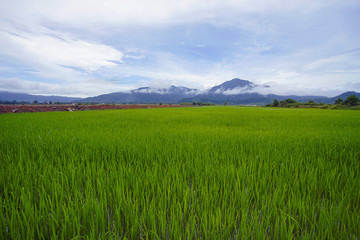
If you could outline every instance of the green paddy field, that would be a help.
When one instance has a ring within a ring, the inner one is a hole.
[[[0,239],[360,239],[360,111],[311,109],[292,109],[230,106],[225,107],[176,108],[9,114],[0,114]]]

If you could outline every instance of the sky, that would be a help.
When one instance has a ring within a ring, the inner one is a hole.
[[[0,91],[19,92],[33,94],[84,97],[128,90],[146,86],[157,88],[164,88],[172,85],[189,87],[203,90],[234,78],[246,79],[256,84],[265,84],[271,86],[263,93],[335,96],[345,91],[360,91],[360,0],[354,0],[182,0],[32,0],[1,0],[0,5]]]

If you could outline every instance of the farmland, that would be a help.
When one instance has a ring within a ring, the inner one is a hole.
[[[0,188],[1,194],[0,209],[1,239],[232,239],[360,239],[360,204],[360,112],[347,110],[295,109],[249,107],[203,107],[199,108],[172,108],[6,114],[0,115]]]
[[[99,110],[122,109],[129,109],[150,108],[173,107],[184,107],[188,105],[181,105],[173,104],[169,105],[155,104],[81,104],[83,105],[77,104],[46,104],[38,105],[40,104],[32,105],[20,105],[16,104],[10,105],[4,105],[0,104],[0,113],[13,113],[34,112],[38,112],[61,111],[76,111]]]

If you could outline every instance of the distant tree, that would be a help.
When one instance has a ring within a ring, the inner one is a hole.
[[[343,103],[343,99],[339,98],[335,100],[335,104],[342,104]]]
[[[359,100],[360,101],[358,97],[354,95],[350,95],[344,102],[344,104],[353,106],[358,105]]]
[[[279,103],[277,99],[276,98],[273,102],[273,106],[276,107],[280,106],[279,105]]]
[[[296,100],[292,99],[288,98],[290,99],[286,99],[285,102],[288,103],[296,103]]]
[[[282,100],[279,102],[279,106],[282,107],[286,107],[287,105],[286,101]]]
[[[229,104],[228,103],[226,100],[224,103],[225,106]]]
[[[310,100],[306,103],[311,105],[316,104],[313,100],[312,100]]]
[[[36,104],[38,104],[38,102],[39,101],[35,100],[31,103],[35,105]]]

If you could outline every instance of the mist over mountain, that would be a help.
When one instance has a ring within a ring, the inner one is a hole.
[[[237,90],[240,92],[245,92],[253,89],[257,86],[255,84],[249,81],[240,79],[239,78],[235,78],[233,79],[225,82],[219,85],[213,87],[208,90],[208,94],[219,94],[234,95],[231,93],[235,93],[236,89]]]
[[[186,94],[184,95],[191,94],[196,94],[200,91],[196,89],[192,89],[185,87],[179,86],[181,87],[173,86],[173,85],[168,88],[159,88],[143,87],[136,89],[130,91],[133,93],[146,93],[151,94],[149,93],[166,94],[177,94],[181,95]]]
[[[56,96],[45,96],[25,94],[18,93],[0,92],[0,101],[22,101],[31,102],[36,100],[41,103],[46,101],[59,102],[97,103],[173,103],[189,103],[198,102],[218,104],[222,104],[226,103],[235,105],[239,104],[250,105],[264,105],[272,102],[276,99],[280,101],[290,98],[300,102],[306,102],[310,100],[317,102],[332,103],[337,99],[341,97],[344,101],[348,96],[353,95],[360,97],[360,93],[351,91],[343,93],[337,96],[332,97],[308,95],[303,96],[293,95],[261,94],[264,92],[271,92],[271,87],[266,85],[259,85],[243,79],[235,78],[204,91],[199,90],[182,86],[171,86],[167,88],[142,87],[125,92],[117,92],[86,98],[72,98]]]
[[[168,88],[157,88],[143,87],[126,92],[118,92],[107,94],[100,95],[95,97],[86,98],[78,101],[79,102],[110,103],[176,103],[180,102],[184,98],[195,97],[200,91],[196,89],[192,89],[185,87],[181,87],[171,86]]]

